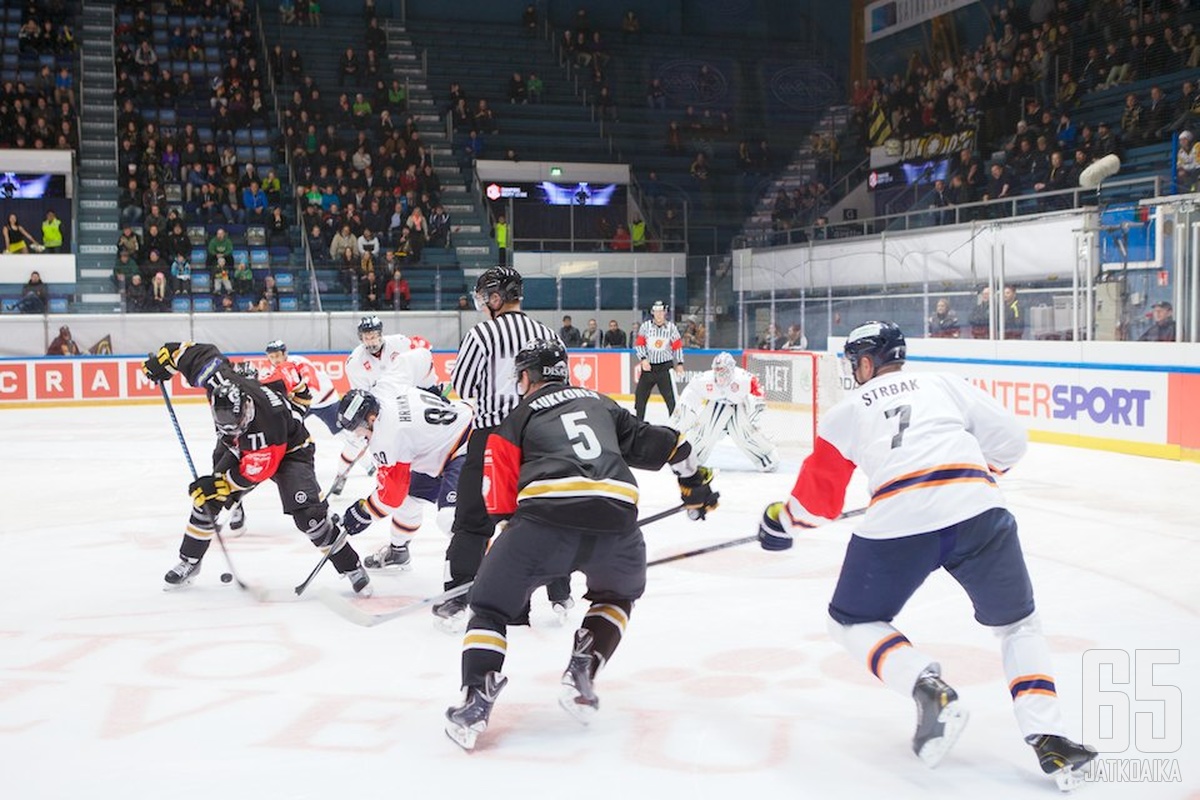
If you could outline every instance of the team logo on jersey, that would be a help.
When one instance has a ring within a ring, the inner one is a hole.
[[[457,491],[451,491],[447,493],[446,498],[445,498],[448,505],[456,504],[457,498]]]
[[[306,502],[308,498],[307,493],[303,491],[299,491],[295,494],[294,498],[296,502],[302,504]]]
[[[270,453],[264,452],[252,452],[243,456],[241,467],[244,474],[248,477],[252,477],[263,473],[271,462],[271,457]]]
[[[661,339],[655,339],[652,346],[656,349],[661,349],[665,347],[665,342]]]
[[[372,366],[369,362],[365,362],[361,365],[368,371],[372,370]]]

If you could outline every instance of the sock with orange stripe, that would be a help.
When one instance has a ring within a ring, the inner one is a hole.
[[[862,664],[887,686],[907,698],[911,696],[918,678],[927,670],[935,674],[940,674],[940,666],[930,658],[912,646],[911,642],[892,625],[882,622],[843,625],[830,618],[829,631],[832,637],[843,646],[858,663]]]
[[[391,513],[391,524],[389,529],[391,545],[397,547],[407,546],[421,526],[423,519],[423,512],[418,500],[408,495],[397,509]]]
[[[1010,694],[1013,700],[1013,709],[1022,735],[1026,737],[1037,735],[1065,735],[1065,729],[1052,672],[1052,662],[1048,646],[1041,630],[1040,621],[1036,613],[1008,626],[996,627],[992,629],[1001,639],[1002,658]]]

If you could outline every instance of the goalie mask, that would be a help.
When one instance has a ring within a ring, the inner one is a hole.
[[[372,315],[362,317],[358,326],[358,336],[367,351],[372,355],[378,356],[383,347],[383,322],[378,316]]]
[[[729,385],[733,378],[736,367],[736,363],[732,355],[727,352],[721,352],[714,359],[712,363],[712,369],[716,384],[721,387],[725,387]]]
[[[371,429],[372,422],[368,417],[378,415],[380,408],[379,403],[373,395],[363,390],[353,389],[342,397],[339,403],[337,420],[340,428],[349,431],[355,431],[361,428]]]
[[[255,414],[253,399],[234,383],[223,383],[214,390],[210,399],[210,406],[215,428],[221,435],[235,437],[245,432],[253,421]]]

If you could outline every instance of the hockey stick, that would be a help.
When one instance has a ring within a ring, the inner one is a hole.
[[[223,526],[214,517],[214,534],[225,559],[229,573],[239,588],[250,593],[257,599],[265,602],[267,598],[266,590],[256,587],[251,587],[241,579],[235,568],[221,532]],[[159,382],[159,387],[173,427],[189,468],[194,480],[198,480],[198,473],[169,395],[164,382]]]
[[[669,563],[750,543],[758,540],[758,535],[756,534],[724,542],[652,560],[647,563],[648,567]],[[865,507],[844,512],[835,519],[840,520],[861,515],[867,511]]]
[[[347,534],[346,529],[342,528],[332,545],[328,548],[321,559],[303,582],[295,587],[294,590],[296,596],[301,596],[324,566],[329,560],[331,556],[347,539]],[[332,524],[337,528],[340,524],[340,518],[337,514],[333,514],[330,518]]]
[[[371,627],[408,614],[415,610],[443,602],[466,593],[473,584],[473,581],[445,591],[440,594],[424,598],[392,611],[379,614],[373,614],[364,610],[339,593],[327,588],[318,590],[318,599],[331,610],[351,622],[364,627]],[[682,504],[654,514],[637,522],[638,527],[659,521],[680,512],[686,507]],[[301,593],[302,587],[297,587],[297,594]],[[307,580],[303,586],[307,586]]]
[[[365,627],[372,627],[420,609],[458,597],[468,592],[473,584],[471,581],[438,594],[410,603],[392,611],[378,614],[371,613],[361,608],[339,593],[326,587],[317,590],[317,597],[326,607],[350,622]]]

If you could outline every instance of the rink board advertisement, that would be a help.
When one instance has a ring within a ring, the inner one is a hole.
[[[161,400],[160,389],[141,374],[142,357],[0,359],[0,407],[18,405],[60,404],[83,405],[125,401]],[[572,383],[607,394],[623,395],[631,393],[631,356],[627,351],[589,352],[571,352]],[[332,378],[337,391],[344,393],[350,388],[345,373],[345,354],[302,354]],[[450,352],[434,352],[434,365],[440,382],[449,382],[455,354]],[[187,385],[177,374],[168,385],[170,393],[175,398],[201,397],[204,393]],[[266,358],[260,355],[241,356],[231,355],[233,361],[249,360],[265,370]]]

